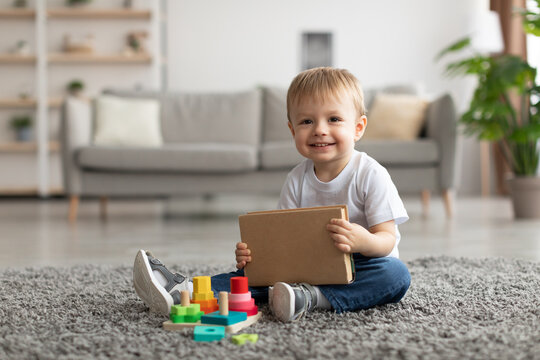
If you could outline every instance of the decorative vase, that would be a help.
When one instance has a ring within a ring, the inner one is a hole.
[[[17,141],[23,142],[27,142],[31,140],[31,136],[32,132],[31,131],[31,127],[25,127],[21,128],[18,128],[16,131],[16,137]]]
[[[513,177],[508,179],[515,217],[519,219],[540,219],[540,176],[525,176],[523,177]]]

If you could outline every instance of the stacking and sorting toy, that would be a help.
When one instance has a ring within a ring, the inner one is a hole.
[[[231,340],[234,344],[239,345],[243,345],[247,342],[256,343],[258,340],[258,334],[242,334],[238,335],[232,335]]]
[[[218,341],[225,337],[225,328],[221,326],[196,326],[194,329],[194,340],[199,342]]]
[[[232,277],[230,280],[230,284],[231,292],[229,296],[229,310],[234,311],[246,312],[248,316],[256,315],[258,312],[258,308],[255,304],[255,300],[251,297],[251,293],[248,289],[248,277]]]
[[[207,314],[218,310],[218,303],[211,288],[211,278],[208,276],[199,276],[193,278],[193,286],[192,303],[199,304],[200,306],[200,310]]]
[[[189,291],[185,290],[181,290],[181,305],[172,305],[170,313],[170,320],[174,323],[195,323],[199,321],[204,313],[203,311],[200,311],[200,304],[190,304]]]
[[[207,276],[200,276],[193,279],[194,287],[193,298],[190,304],[188,291],[181,291],[181,305],[175,305],[171,306],[170,320],[163,322],[163,330],[182,330],[188,328],[194,328],[199,335],[193,338],[197,341],[220,340],[211,336],[218,336],[217,330],[206,330],[197,328],[220,328],[225,333],[233,334],[257,322],[260,318],[261,314],[255,305],[247,286],[247,278],[241,277],[231,278],[231,293],[219,292],[219,307],[211,287],[211,278]],[[211,340],[196,340],[201,339],[213,339]],[[235,299],[233,303],[230,298]]]
[[[228,300],[228,292],[219,292],[219,311],[203,315],[201,318],[201,324],[211,324],[227,326],[247,320],[247,316],[246,312],[229,311]]]

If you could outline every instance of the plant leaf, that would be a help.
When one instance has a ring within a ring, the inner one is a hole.
[[[470,37],[466,37],[466,38],[461,39],[444,49],[436,56],[435,61],[437,61],[446,54],[460,50],[470,45],[471,41]]]
[[[514,130],[512,134],[507,138],[516,143],[524,144],[537,141],[540,137],[540,124],[528,124]]]
[[[531,34],[535,36],[540,36],[540,0],[533,0],[537,3],[535,7],[531,6],[529,10],[525,8],[515,8],[514,12],[519,14],[522,18],[522,26],[525,32]]]
[[[490,58],[481,56],[476,56],[469,58],[465,59],[448,64],[446,69],[446,73],[448,76],[452,76],[470,74],[478,75],[485,74],[489,69],[491,65],[492,60]]]

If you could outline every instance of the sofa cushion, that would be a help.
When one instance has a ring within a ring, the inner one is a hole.
[[[277,141],[264,143],[261,148],[261,167],[268,170],[275,169],[288,169],[293,167],[299,163],[304,159],[298,152],[292,139],[285,141]]]
[[[248,171],[257,169],[257,152],[255,147],[243,144],[227,144],[201,143],[199,144],[167,144],[160,148],[118,147],[107,147],[89,146],[78,149],[76,153],[76,160],[82,168],[100,170],[121,171],[193,172],[202,173],[224,173]]]
[[[428,139],[421,139],[414,141],[390,140],[361,140],[357,142],[355,148],[359,151],[365,152],[379,162],[382,166],[419,165],[432,165],[439,162],[440,157],[438,145],[434,140]]]
[[[427,101],[415,95],[399,94],[390,94],[378,93],[375,98],[368,119],[368,124],[364,136],[364,140],[385,139],[410,140],[414,140],[418,137],[425,122],[426,117]]]
[[[288,122],[286,104],[287,88],[271,87],[264,88],[263,103],[263,142],[269,142],[289,140],[291,139],[291,134],[287,124]]]
[[[154,99],[128,99],[107,95],[97,97],[95,107],[95,125],[94,144],[102,146],[131,146],[152,147],[161,146],[163,143],[159,115],[159,102]]]
[[[108,89],[105,93],[120,96],[138,98],[150,98],[159,99],[161,103],[161,117],[163,138],[165,143],[198,143],[202,142],[223,143],[241,143],[256,146],[260,143],[261,133],[261,120],[262,110],[260,89],[242,92],[206,93],[164,93],[145,91],[132,91]]]
[[[369,113],[372,109],[373,103],[375,98],[377,94],[398,94],[417,95],[420,93],[419,86],[412,84],[408,85],[404,84],[402,85],[392,85],[378,88],[376,87],[372,88],[364,89],[364,103],[366,108],[368,112],[368,119],[370,114]]]

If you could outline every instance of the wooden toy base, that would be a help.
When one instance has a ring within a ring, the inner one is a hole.
[[[227,326],[225,328],[226,333],[233,334],[255,323],[259,320],[262,315],[260,311],[256,315],[250,316],[244,321]],[[173,323],[169,320],[164,322],[163,323],[163,329],[171,331],[193,328],[196,326],[217,326],[212,324],[203,324],[199,321],[194,323]]]

